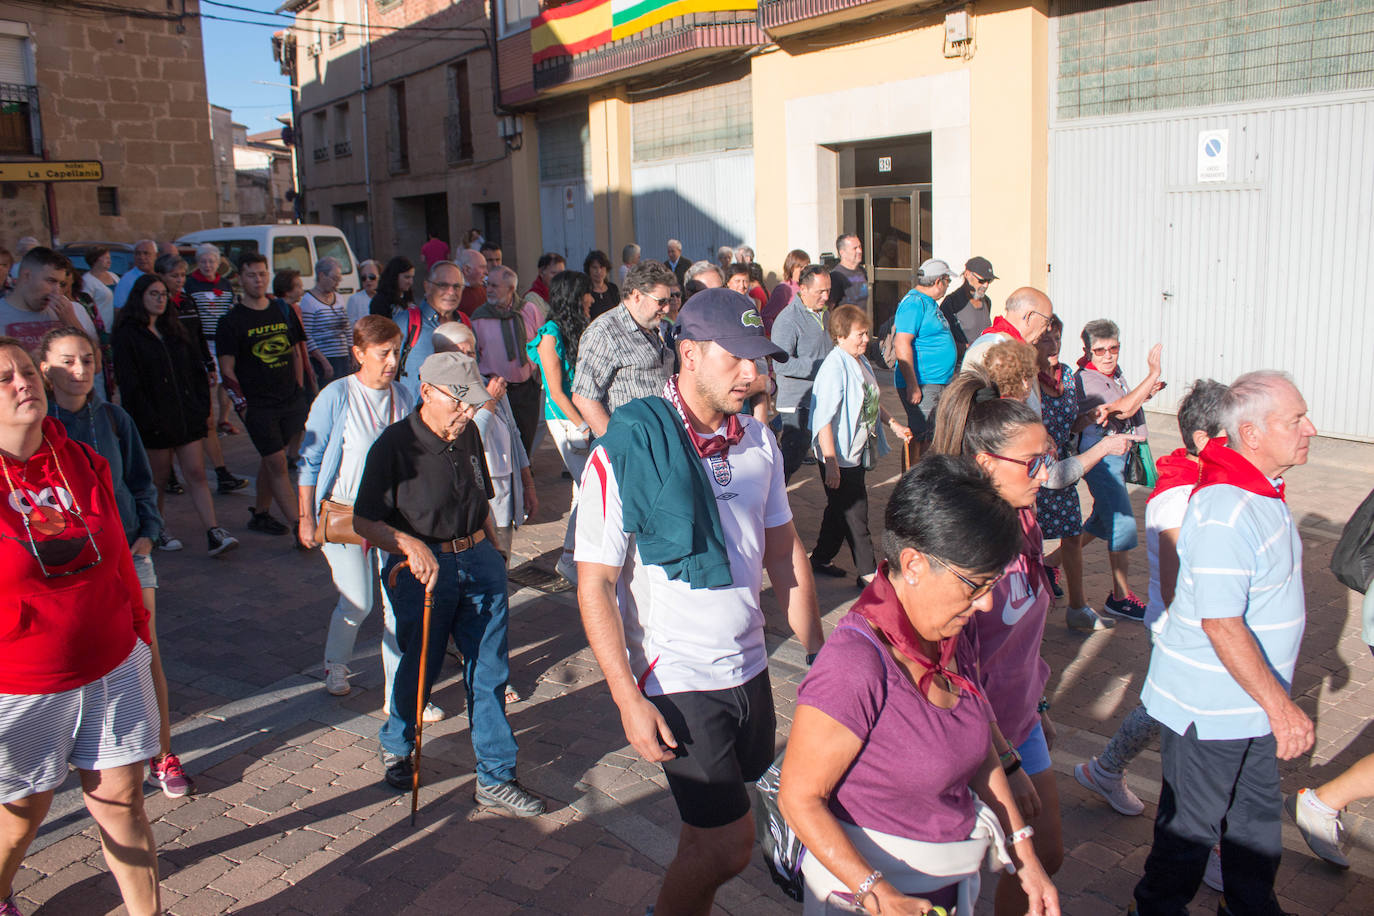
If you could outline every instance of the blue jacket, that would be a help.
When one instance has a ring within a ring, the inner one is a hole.
[[[837,347],[824,360],[816,376],[810,402],[810,427],[813,445],[818,461],[821,457],[818,431],[828,423],[834,435],[837,464],[841,467],[856,467],[860,465],[867,437],[860,439],[858,434],[864,422],[865,395],[864,376],[859,359],[873,371],[865,356],[856,358]],[[889,448],[876,405],[871,405],[873,429],[877,435],[876,452],[878,457],[887,454]]]
[[[686,581],[692,589],[726,587],[733,585],[728,553],[712,486],[675,408],[665,398],[654,396],[633,400],[613,412],[606,434],[597,440],[609,459],[621,494],[623,529],[634,536],[642,562],[662,567],[670,579]]]
[[[329,498],[342,463],[343,433],[343,416],[346,408],[348,392],[347,383],[351,375],[331,382],[322,389],[311,406],[300,448],[301,465],[298,475],[298,486],[316,486],[316,502]],[[398,399],[398,406],[394,414],[405,417],[414,407],[414,399],[409,390],[398,382],[392,382],[392,397]]]
[[[60,407],[53,398],[49,404],[49,413],[63,424],[69,437],[85,443],[108,462],[118,509],[128,543],[132,545],[138,538],[145,537],[156,542],[163,529],[163,520],[157,507],[157,488],[142,440],[130,416],[120,407],[103,400],[93,392],[85,406],[77,412],[70,412]]]

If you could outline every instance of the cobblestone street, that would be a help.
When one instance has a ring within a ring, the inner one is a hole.
[[[244,542],[219,560],[205,558],[188,496],[165,497],[170,529],[188,544],[184,552],[156,554],[160,581],[158,624],[174,713],[174,748],[199,784],[196,796],[174,800],[150,793],[148,807],[160,848],[164,905],[178,916],[209,914],[459,913],[638,914],[651,902],[676,842],[676,812],[660,771],[633,756],[581,629],[574,596],[512,586],[511,682],[524,699],[508,709],[520,742],[520,779],[549,800],[549,813],[525,821],[496,816],[473,805],[473,763],[458,668],[447,663],[434,701],[451,715],[426,729],[418,826],[409,827],[409,798],[384,786],[376,738],[381,714],[380,613],[364,623],[351,695],[336,699],[323,690],[322,646],[335,595],[323,557],[295,553],[288,539],[245,531],[251,487],[216,501],[222,523]],[[1159,775],[1158,752],[1147,750],[1130,772],[1130,784],[1149,805],[1142,817],[1122,818],[1075,782],[1071,768],[1101,748],[1137,698],[1150,647],[1143,628],[1128,623],[1086,637],[1063,626],[1062,600],[1045,636],[1044,653],[1054,672],[1049,690],[1060,738],[1054,750],[1065,825],[1067,861],[1056,879],[1067,915],[1122,913],[1148,853]],[[1359,638],[1358,597],[1338,584],[1327,568],[1339,526],[1374,484],[1370,447],[1318,440],[1310,465],[1291,472],[1287,498],[1303,530],[1309,618],[1294,694],[1319,724],[1312,754],[1283,765],[1285,793],[1325,780],[1374,748],[1374,659]],[[25,912],[70,916],[124,911],[71,778],[15,882],[16,900]],[[1353,868],[1340,873],[1314,858],[1288,820],[1278,889],[1285,908],[1307,916],[1370,913],[1374,894],[1374,809],[1364,803],[1347,814]],[[556,452],[545,442],[535,454],[540,518],[517,534],[516,553],[551,570],[562,536],[569,492]],[[785,742],[802,665],[802,653],[766,595],[780,742]],[[718,896],[718,911],[739,916],[801,912],[774,888],[757,853],[753,865]],[[793,479],[792,504],[803,540],[810,548],[824,501],[815,470],[807,466]],[[826,623],[833,626],[857,595],[851,580],[824,580],[819,591]],[[891,456],[869,478],[875,533],[898,466]],[[1099,600],[1107,592],[1106,555],[1099,545],[1086,549],[1088,595]],[[246,435],[223,439],[230,467],[241,475],[257,467]],[[1155,418],[1155,456],[1173,447],[1173,418]],[[1148,576],[1143,543],[1134,555],[1133,585],[1142,593]],[[1194,911],[1212,913],[1217,895],[1203,888]],[[1135,492],[1140,519],[1145,492]]]

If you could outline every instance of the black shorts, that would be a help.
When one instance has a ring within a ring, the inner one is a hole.
[[[743,685],[722,690],[687,692],[647,697],[663,715],[678,744],[675,759],[662,764],[683,823],[699,828],[715,828],[729,824],[750,813],[750,799],[746,786],[761,777],[774,760],[776,721],[768,671],[764,671]]]
[[[304,428],[309,408],[307,400],[302,395],[285,406],[249,406],[243,418],[244,425],[252,443],[263,458],[283,450],[291,439]]]

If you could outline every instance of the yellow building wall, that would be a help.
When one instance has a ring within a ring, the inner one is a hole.
[[[588,107],[589,141],[596,245],[609,256],[612,265],[620,264],[620,249],[633,240],[632,140],[629,103],[623,87],[618,87],[612,94],[592,97]],[[581,269],[581,265],[570,265],[570,269]]]
[[[1046,3],[980,3],[973,5],[976,47],[972,61],[943,57],[943,17],[935,14],[921,20],[919,27],[802,54],[775,49],[753,58],[752,77],[758,261],[775,270],[793,245],[788,238],[787,146],[784,107],[787,100],[863,88],[965,69],[969,70],[971,142],[971,252],[991,259],[1000,278],[993,295],[999,302],[1015,287],[1027,284],[1046,287],[1047,144],[1048,140],[1048,21]],[[814,115],[824,122],[826,110],[817,110]],[[831,240],[821,239],[825,251],[832,247]]]

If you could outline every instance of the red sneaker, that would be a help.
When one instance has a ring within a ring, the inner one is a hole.
[[[149,762],[149,774],[148,781],[159,787],[168,798],[184,797],[194,791],[194,782],[184,771],[176,754],[167,754],[159,760],[155,758]]]

